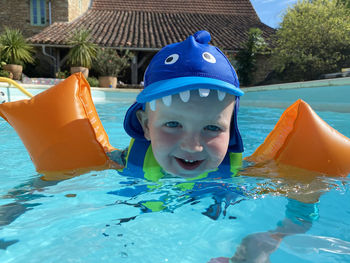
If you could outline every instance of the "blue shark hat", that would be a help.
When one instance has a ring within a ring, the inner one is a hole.
[[[132,138],[145,140],[143,130],[136,116],[136,111],[145,108],[145,103],[149,101],[151,109],[155,110],[155,100],[162,99],[165,105],[171,104],[171,95],[179,94],[181,99],[186,103],[190,98],[190,90],[197,90],[202,97],[208,96],[210,92],[217,92],[218,100],[222,101],[227,93],[231,94],[236,96],[236,102],[233,116],[231,124],[229,148],[228,152],[243,152],[243,145],[237,124],[237,114],[239,106],[239,97],[245,93],[239,88],[239,82],[236,72],[227,58],[218,48],[208,44],[212,38],[207,31],[199,31],[188,37],[185,41],[168,45],[159,51],[152,59],[146,70],[144,77],[144,88],[137,97],[135,102],[127,111],[124,121],[124,129]]]

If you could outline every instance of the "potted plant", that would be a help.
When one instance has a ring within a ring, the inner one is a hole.
[[[0,36],[0,54],[3,61],[6,62],[6,65],[3,65],[3,69],[9,72],[13,75],[13,79],[18,80],[22,79],[21,78],[24,63],[34,63],[33,52],[33,48],[25,39],[22,33],[17,29],[10,29],[5,26],[5,31]]]
[[[88,78],[89,69],[92,65],[92,62],[96,56],[98,46],[91,41],[91,36],[89,31],[85,29],[81,29],[76,31],[75,31],[71,37],[68,41],[68,43],[71,47],[68,53],[68,62],[71,66],[71,74],[78,72],[82,72],[85,78]]]
[[[3,68],[6,64],[5,62],[1,61],[0,64],[0,77],[4,77],[13,79],[13,74],[10,72],[3,69]]]
[[[100,48],[97,53],[96,60],[94,63],[94,68],[99,75],[99,87],[105,87],[116,88],[117,84],[117,78],[119,73],[124,69],[129,66],[129,62],[131,57],[132,57],[132,53],[127,49],[121,57],[116,50],[109,48]]]

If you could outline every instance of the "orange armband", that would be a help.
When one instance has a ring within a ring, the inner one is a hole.
[[[110,145],[108,137],[104,129],[97,113],[91,97],[90,86],[81,73],[76,73],[57,85],[27,100],[23,100],[0,104],[0,116],[4,118],[16,131],[28,151],[37,171],[45,175],[44,179],[51,180],[57,180],[69,178],[92,170],[103,170],[111,167],[116,168],[121,168],[109,159],[106,153],[115,149]]]
[[[260,145],[253,154],[245,159],[245,160],[257,163],[273,160],[279,163],[332,176],[347,176],[350,172],[350,139],[341,134],[331,127],[318,116],[306,102],[299,100],[285,110],[275,127],[266,138],[263,144]]]

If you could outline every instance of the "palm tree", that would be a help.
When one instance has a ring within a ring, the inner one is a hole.
[[[6,27],[4,33],[0,35],[0,55],[3,61],[4,61],[8,64],[4,66],[4,70],[10,71],[13,75],[14,79],[20,79],[23,67],[22,67],[24,63],[34,63],[33,54],[33,48],[25,39],[23,35],[20,30],[16,29],[10,29]]]
[[[88,69],[92,67],[92,62],[96,56],[97,52],[98,46],[91,41],[91,36],[89,31],[85,29],[81,29],[74,32],[70,39],[68,41],[68,45],[72,46],[68,53],[68,62],[71,66],[71,74],[78,71],[87,72],[85,76],[87,79],[88,73]],[[86,68],[81,70],[81,67]]]

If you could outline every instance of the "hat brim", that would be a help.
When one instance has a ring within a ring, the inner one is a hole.
[[[237,96],[241,96],[245,93],[237,87],[225,81],[207,77],[197,76],[199,77],[182,77],[169,79],[156,82],[149,85],[138,95],[136,100],[140,103],[144,103],[161,98],[165,96],[176,94],[185,91],[189,90],[202,89],[211,89],[218,90]]]

